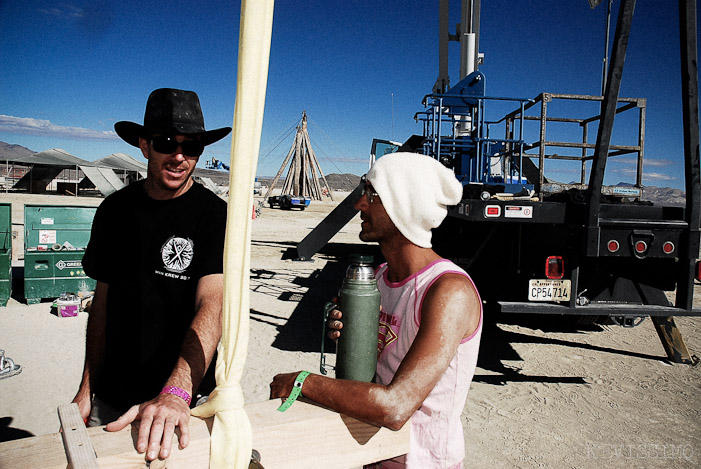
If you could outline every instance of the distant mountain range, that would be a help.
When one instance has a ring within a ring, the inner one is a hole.
[[[668,187],[664,187],[646,186],[643,192],[643,200],[649,201],[657,203],[662,202],[666,205],[678,205],[683,206],[685,203],[685,192],[681,190]],[[332,190],[338,190],[351,191],[359,184],[360,176],[353,174],[339,174],[333,173],[325,176],[327,181]],[[37,153],[20,145],[4,143],[0,141],[0,161],[17,157],[26,156]],[[204,177],[209,177],[214,183],[224,186],[228,185],[229,177],[228,171],[212,170],[197,168],[195,174]],[[271,177],[259,177],[258,180],[264,185],[269,185],[273,178]],[[620,186],[632,186],[628,183],[619,183]],[[276,187],[281,187],[283,178],[276,185]],[[320,179],[320,185],[324,186],[323,180]]]
[[[37,153],[24,147],[20,145],[12,144],[5,143],[0,141],[0,160],[8,159],[14,157],[22,157]]]
[[[341,174],[333,173],[325,176],[326,181],[332,190],[341,191],[351,191],[357,187],[360,181],[360,176],[353,174],[345,173]],[[257,180],[264,186],[268,186],[272,183],[273,177],[258,177]],[[284,177],[281,177],[275,185],[277,189],[283,187]],[[319,177],[319,183],[322,189],[325,187],[324,180]]]

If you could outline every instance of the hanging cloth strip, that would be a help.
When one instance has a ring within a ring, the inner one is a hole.
[[[272,29],[274,0],[242,0],[241,8],[236,98],[233,127],[231,153],[230,188],[224,258],[224,293],[222,317],[222,336],[215,372],[217,385],[207,402],[193,409],[191,414],[204,418],[215,415],[210,444],[210,468],[246,469],[251,461],[252,447],[251,426],[244,408],[244,401],[240,381],[244,368],[249,335],[250,251],[254,179],[259,150],[265,100]]]

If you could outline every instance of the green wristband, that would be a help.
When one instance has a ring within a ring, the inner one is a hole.
[[[297,376],[294,383],[293,388],[290,394],[283,404],[276,410],[283,412],[285,411],[294,403],[301,393],[301,389],[304,381],[311,372],[305,371],[301,371]]]

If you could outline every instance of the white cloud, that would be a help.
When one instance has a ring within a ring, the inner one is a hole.
[[[646,181],[655,181],[659,180],[664,181],[678,180],[680,178],[668,175],[667,175],[660,173],[648,173],[643,175],[643,179]]]
[[[646,167],[652,166],[655,167],[663,167],[675,165],[674,161],[666,159],[656,159],[645,157],[643,161],[643,166]],[[618,163],[628,165],[637,165],[637,159],[630,157],[624,157],[622,158],[609,158],[609,162],[612,164]]]
[[[675,164],[674,162],[670,160],[660,159],[646,159],[648,158],[644,159],[643,166],[664,167],[671,166]]]
[[[0,132],[59,137],[90,140],[114,140],[119,138],[114,131],[101,131],[77,127],[67,127],[54,124],[47,120],[20,117],[4,115],[0,115]]]
[[[678,181],[679,177],[674,175],[644,171],[643,172],[643,180],[648,183],[654,181]],[[633,178],[638,174],[638,170],[635,168],[617,168],[611,170],[611,174],[617,174],[623,177],[623,176]],[[659,163],[648,165],[650,166],[665,167],[668,160],[653,160]]]
[[[58,17],[81,18],[85,15],[82,9],[74,5],[63,4],[56,7],[44,8],[38,9],[38,12],[44,14]]]

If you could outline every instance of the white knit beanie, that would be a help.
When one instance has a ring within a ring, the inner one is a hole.
[[[399,152],[386,155],[378,159],[367,174],[367,179],[379,196],[387,213],[400,232],[411,242],[421,247],[431,248],[431,229],[439,226],[447,214],[447,206],[456,205],[462,199],[463,186],[456,178],[453,172],[431,157],[419,154]]]

